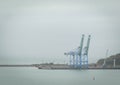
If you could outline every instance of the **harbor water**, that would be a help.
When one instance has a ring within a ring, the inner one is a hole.
[[[120,83],[120,70],[41,70],[36,68],[26,67],[28,68],[24,67],[0,67],[0,85],[119,85]]]

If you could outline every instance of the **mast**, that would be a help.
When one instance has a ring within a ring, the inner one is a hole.
[[[80,69],[82,66],[82,52],[84,39],[84,35],[83,33],[81,40],[79,51],[78,56],[79,54],[79,61],[78,59]]]
[[[82,51],[84,39],[84,33],[82,36],[80,45],[79,50],[79,54],[77,55],[81,56],[82,55]]]
[[[88,55],[88,53],[90,42],[91,35],[89,35],[88,38],[86,51],[86,55]]]

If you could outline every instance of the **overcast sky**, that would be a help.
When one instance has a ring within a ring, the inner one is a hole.
[[[105,57],[106,50],[109,49],[108,56],[120,53],[120,1],[118,0],[0,0],[0,64],[9,64],[30,63],[52,62],[59,63],[63,62],[67,63],[69,57],[64,56],[64,53],[76,48],[80,45],[80,42],[82,34],[85,34],[85,40],[87,40],[88,35],[91,34],[91,39],[89,53],[89,63],[91,63],[95,62],[99,59]],[[83,44],[86,45],[86,42]]]

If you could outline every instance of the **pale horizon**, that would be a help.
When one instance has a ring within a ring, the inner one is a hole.
[[[119,39],[120,33],[120,7],[119,5],[120,1],[116,0],[102,0],[98,1],[94,0],[87,1],[81,0],[57,0],[59,1],[51,0],[52,1],[46,0],[15,0],[1,0],[0,3],[0,64],[20,64],[25,63],[23,64],[45,63],[53,62],[56,63],[68,63],[68,59],[70,58],[65,56],[64,53],[74,49],[78,47],[80,44],[82,34],[85,34],[85,41],[90,33],[91,37],[89,52],[89,63],[96,63],[98,59],[108,57],[115,54],[120,53],[120,37]],[[108,54],[108,56],[104,56],[106,55],[106,50],[109,49]],[[86,44],[86,40],[85,42],[84,45]]]

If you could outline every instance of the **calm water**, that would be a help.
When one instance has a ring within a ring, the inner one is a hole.
[[[120,85],[120,70],[40,70],[36,68],[0,68],[0,85]],[[93,79],[94,77],[95,79],[95,80]]]

